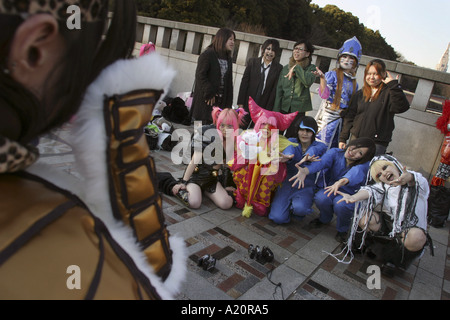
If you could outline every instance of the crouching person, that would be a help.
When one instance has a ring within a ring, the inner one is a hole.
[[[362,250],[383,263],[382,272],[387,275],[393,275],[396,269],[407,269],[412,262],[421,255],[426,244],[430,244],[432,250],[431,239],[427,232],[427,200],[429,193],[428,181],[419,173],[407,170],[394,157],[387,155],[374,157],[370,165],[370,175],[368,185],[364,186],[354,195],[349,195],[338,191],[343,197],[339,202],[355,203],[355,213],[352,226],[347,244],[347,254],[352,251]]]

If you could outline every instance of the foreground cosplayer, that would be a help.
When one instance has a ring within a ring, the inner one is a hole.
[[[1,121],[0,144],[1,161],[0,166],[0,299],[171,299],[180,287],[185,271],[184,245],[181,239],[171,237],[167,231],[155,179],[155,169],[142,129],[150,119],[153,107],[167,92],[174,73],[157,54],[153,54],[137,59],[128,59],[133,48],[136,15],[132,1],[115,1],[114,15],[106,38],[102,41],[102,34],[107,21],[108,1],[83,1],[80,30],[66,31],[66,8],[79,1],[0,1],[1,46],[10,50],[1,51],[0,94]],[[39,136],[73,118],[72,146],[80,179],[35,162],[39,155],[33,144]]]

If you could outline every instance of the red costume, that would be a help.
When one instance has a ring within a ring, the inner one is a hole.
[[[441,162],[438,168],[436,173],[431,182],[431,185],[435,186],[439,186],[444,185],[446,181],[450,175],[450,100],[446,100],[443,106],[443,110],[442,114],[438,119],[436,123],[436,127],[444,134],[445,134],[445,138],[441,150]]]
[[[273,192],[276,188],[284,179],[286,175],[286,164],[278,162],[279,152],[282,152],[290,142],[282,135],[275,134],[266,139],[260,137],[259,130],[262,125],[266,124],[270,124],[271,128],[283,131],[287,129],[298,113],[284,114],[266,110],[258,106],[251,97],[249,99],[249,108],[252,119],[255,124],[255,131],[254,136],[259,138],[254,144],[246,146],[247,141],[244,142],[243,149],[238,152],[234,160],[229,163],[233,172],[233,178],[236,185],[236,207],[243,208],[243,216],[249,218],[254,211],[256,215],[266,216],[271,202]],[[247,133],[245,132],[241,134],[241,138]],[[250,153],[254,155],[249,157]]]

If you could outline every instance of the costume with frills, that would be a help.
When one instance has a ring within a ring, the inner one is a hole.
[[[338,56],[338,68],[325,73],[325,79],[328,85],[322,93],[319,87],[319,96],[323,99],[315,118],[318,124],[319,129],[316,138],[317,140],[327,144],[328,148],[338,147],[338,139],[342,126],[341,112],[348,108],[352,95],[358,90],[358,86],[355,75],[344,71],[339,64],[339,58],[343,55],[349,55],[355,58],[359,63],[362,53],[362,48],[357,38],[353,37],[345,42],[339,51]],[[335,101],[337,95],[340,96],[340,101]]]
[[[236,185],[235,199],[237,208],[243,209],[243,216],[250,217],[253,212],[260,216],[266,216],[273,196],[273,192],[286,176],[286,163],[278,163],[279,154],[288,146],[294,144],[283,136],[278,134],[273,136],[267,141],[259,141],[255,147],[259,148],[255,158],[249,159],[245,152],[237,152],[233,160],[228,163],[233,173],[233,179]],[[278,112],[269,111],[259,107],[251,97],[249,100],[249,108],[252,119],[256,124],[260,116],[273,117],[277,120],[277,130],[286,130],[294,119],[298,112],[285,115]],[[238,139],[238,144],[241,137],[247,133],[244,131]]]
[[[333,255],[339,262],[350,263],[354,256],[353,251],[371,249],[384,263],[391,262],[398,267],[407,268],[414,258],[422,254],[423,249],[416,252],[407,251],[400,238],[406,237],[409,230],[414,227],[424,231],[433,255],[432,241],[427,232],[427,200],[429,193],[428,181],[419,173],[407,170],[414,176],[415,183],[413,187],[406,185],[392,186],[379,182],[375,183],[372,179],[368,177],[368,184],[360,188],[369,193],[369,198],[355,203],[353,220],[346,245],[340,253]],[[381,160],[392,162],[402,175],[404,171],[403,167],[394,157],[387,155],[373,157],[370,165],[376,161]],[[381,227],[379,231],[375,232],[369,230],[369,225],[373,212],[379,212]],[[362,228],[358,225],[363,217],[367,217],[366,223]]]

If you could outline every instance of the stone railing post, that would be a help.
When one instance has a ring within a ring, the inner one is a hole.
[[[180,30],[178,29],[172,29],[171,38],[170,42],[169,49],[173,50],[177,50],[178,46],[178,43],[180,35]]]
[[[432,81],[420,78],[418,82],[417,88],[416,88],[414,97],[412,102],[411,105],[412,108],[422,111],[426,111],[427,106],[431,96],[432,91],[434,87],[434,82]]]
[[[248,58],[250,45],[249,42],[244,41],[240,41],[239,46],[238,54],[237,55],[236,64],[245,66]]]
[[[160,26],[159,25],[157,32],[156,43],[154,44],[158,47],[163,47],[163,43],[164,37],[165,28]]]

